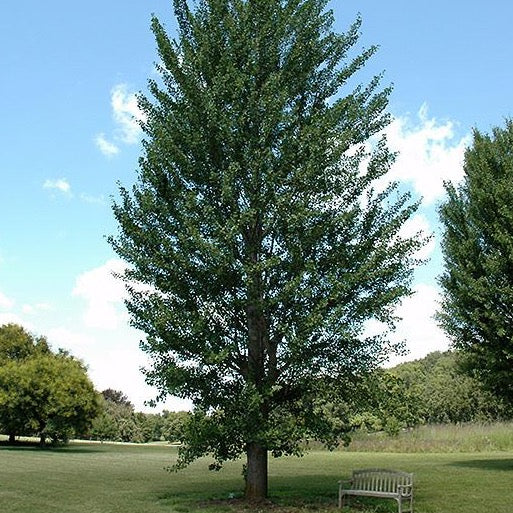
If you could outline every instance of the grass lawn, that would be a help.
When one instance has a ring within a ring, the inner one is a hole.
[[[5,513],[186,513],[208,512],[212,513],[245,511],[245,506],[235,499],[240,496],[242,484],[240,464],[230,463],[220,473],[208,472],[205,461],[200,461],[176,475],[163,470],[176,458],[176,449],[168,446],[148,446],[97,444],[72,444],[65,448],[43,450],[33,447],[16,447],[0,446],[0,512]],[[337,481],[342,477],[347,477],[353,468],[386,467],[415,473],[415,513],[511,513],[513,501],[513,452],[421,454],[313,451],[303,458],[284,458],[270,461],[270,493],[274,504],[258,510],[285,513],[315,511],[319,513],[336,511]],[[379,501],[356,506],[352,511],[375,513],[398,511],[394,501]]]

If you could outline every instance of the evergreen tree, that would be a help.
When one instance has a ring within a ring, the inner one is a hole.
[[[444,293],[442,309],[439,315],[441,324],[452,340],[453,344],[465,354],[467,370],[482,381],[488,388],[511,403],[513,399],[513,318],[512,314],[513,298],[513,121],[507,120],[505,128],[496,127],[490,135],[474,132],[472,146],[465,152],[463,182],[457,186],[446,184],[447,199],[440,209],[441,220],[444,226],[443,247],[445,262],[445,271],[440,280]]]
[[[305,437],[314,437],[332,446],[345,438],[350,426],[347,408],[357,378],[383,361],[390,349],[385,335],[370,337],[364,334],[365,322],[374,318],[394,327],[393,311],[402,297],[409,294],[414,255],[422,243],[417,236],[403,240],[398,232],[418,207],[394,185],[373,188],[375,182],[381,184],[394,159],[383,140],[376,136],[372,151],[366,143],[387,125],[388,88],[380,89],[380,76],[351,91],[347,83],[375,52],[373,47],[350,59],[359,34],[360,19],[344,35],[332,32],[333,14],[326,9],[327,0],[200,0],[191,8],[186,0],[174,0],[174,10],[179,26],[178,38],[172,41],[157,18],[151,22],[158,46],[160,79],[149,82],[151,96],[140,98],[145,138],[137,184],[130,190],[123,187],[113,210],[121,231],[110,240],[115,250],[130,266],[124,277],[131,295],[127,304],[134,325],[148,335],[141,347],[153,358],[146,379],[166,394],[193,399],[194,412],[186,426],[179,467],[206,453],[214,456],[213,468],[246,452],[246,498],[259,499],[267,494],[267,455],[297,454]]]

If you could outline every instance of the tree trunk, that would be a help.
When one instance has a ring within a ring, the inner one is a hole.
[[[262,501],[267,497],[268,491],[268,454],[267,449],[254,442],[248,444],[246,454],[247,452],[247,471],[246,480],[245,499],[252,501]]]
[[[15,444],[16,442],[16,435],[14,433],[10,433],[9,436],[9,444]]]

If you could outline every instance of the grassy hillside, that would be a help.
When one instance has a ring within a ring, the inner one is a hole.
[[[383,432],[377,433],[358,432],[354,434],[352,443],[347,450],[361,452],[380,452],[429,453],[444,452],[448,453],[461,452],[475,452],[508,451],[513,453],[513,422],[503,422],[501,423],[478,423],[456,424],[430,425],[419,426],[413,429],[401,432],[398,436],[392,437]]]

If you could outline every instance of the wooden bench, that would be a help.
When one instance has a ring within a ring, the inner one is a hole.
[[[364,469],[353,471],[351,480],[339,481],[339,508],[343,508],[346,498],[349,505],[349,496],[361,496],[396,499],[398,505],[398,513],[404,513],[403,503],[409,503],[409,507],[406,511],[413,512],[413,474],[385,469]]]

